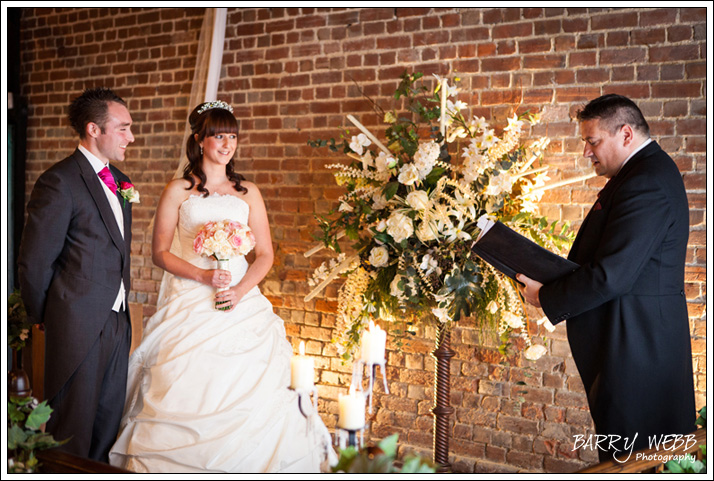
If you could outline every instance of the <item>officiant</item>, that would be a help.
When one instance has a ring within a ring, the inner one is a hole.
[[[568,340],[585,389],[596,432],[616,443],[599,451],[601,461],[613,458],[626,459],[626,450],[647,448],[650,435],[688,434],[696,428],[690,333],[684,286],[684,269],[689,232],[688,201],[681,175],[675,163],[649,135],[649,127],[637,104],[625,97],[611,93],[591,101],[577,115],[582,139],[585,143],[583,155],[589,158],[596,173],[609,179],[581,226],[568,257],[581,266],[569,275],[545,285],[519,274],[522,295],[531,304],[542,309],[553,325],[566,320]]]

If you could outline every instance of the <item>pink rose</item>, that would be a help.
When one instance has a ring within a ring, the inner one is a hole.
[[[126,190],[134,188],[134,186],[132,183],[128,182],[122,182],[120,183],[120,187],[122,190]]]
[[[232,235],[229,239],[229,241],[234,248],[238,248],[243,244],[243,240],[240,236],[236,235]]]
[[[200,254],[203,248],[204,241],[204,237],[202,233],[201,233],[194,239],[193,246],[194,252]]]

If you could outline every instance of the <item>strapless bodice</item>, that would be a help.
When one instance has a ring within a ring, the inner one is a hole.
[[[194,252],[193,243],[198,232],[207,222],[231,219],[247,225],[250,209],[248,204],[243,200],[235,195],[214,193],[206,197],[196,195],[192,195],[181,204],[179,211],[178,233],[181,250],[181,258],[201,268],[210,269],[216,268],[216,261],[211,257],[204,257]],[[247,268],[245,257],[239,256],[230,261],[234,284],[241,278]]]

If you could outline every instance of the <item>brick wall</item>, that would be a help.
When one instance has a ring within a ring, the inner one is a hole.
[[[405,70],[458,75],[474,114],[484,115],[501,127],[514,109],[543,111],[545,123],[535,134],[548,134],[552,141],[547,158],[554,181],[590,172],[572,114],[580,105],[604,93],[617,92],[634,98],[650,122],[653,136],[672,155],[681,170],[689,194],[691,231],[686,272],[698,408],[706,403],[706,180],[705,154],[706,98],[706,10],[690,8],[652,9],[520,8],[491,9],[373,8],[339,9],[291,8],[229,9],[219,98],[231,102],[241,123],[237,168],[260,186],[269,212],[276,255],[275,266],[261,286],[285,324],[293,347],[305,340],[308,353],[317,356],[321,415],[330,428],[336,424],[337,398],[349,386],[351,365],[341,363],[331,342],[335,323],[336,287],[331,285],[323,295],[305,304],[306,279],[325,256],[303,257],[317,229],[312,213],[325,213],[341,193],[325,165],[342,159],[306,145],[308,139],[336,136],[351,112],[376,133],[382,129],[364,94],[387,109],[399,75]],[[203,9],[24,9],[22,24],[22,92],[29,104],[27,192],[41,171],[68,154],[77,144],[66,121],[66,106],[85,86],[108,85],[129,101],[137,140],[128,150],[125,170],[142,193],[142,204],[134,209],[132,302],[143,305],[145,315],[153,314],[161,271],[151,264],[148,225],[162,188],[176,168],[185,121]],[[561,325],[552,335],[549,354],[534,364],[515,356],[503,360],[487,337],[466,322],[453,330],[451,449],[454,470],[464,472],[503,471],[570,472],[597,461],[594,452],[571,451],[573,435],[593,432],[586,399]],[[368,440],[398,432],[404,449],[431,452],[434,331],[424,327],[404,349],[389,348],[387,370],[390,394],[377,389]],[[550,219],[569,220],[578,226],[604,182],[599,178],[547,192],[541,209]]]

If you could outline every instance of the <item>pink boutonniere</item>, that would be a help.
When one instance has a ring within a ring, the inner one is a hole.
[[[135,188],[133,184],[129,182],[121,182],[119,187],[117,191],[121,196],[124,200],[124,206],[128,200],[131,203],[140,203],[140,194]]]

